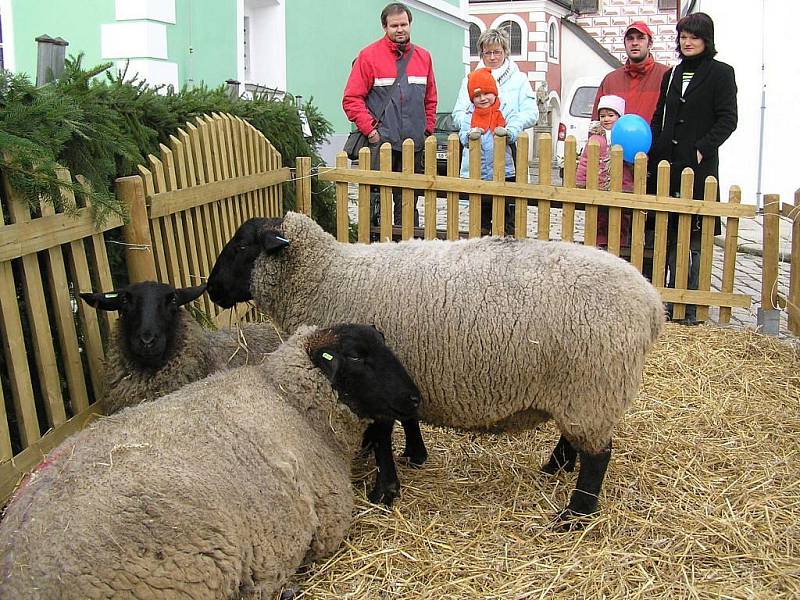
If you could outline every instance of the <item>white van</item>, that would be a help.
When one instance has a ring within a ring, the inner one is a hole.
[[[564,153],[564,141],[569,134],[576,138],[577,151],[579,155],[588,140],[588,130],[591,120],[592,110],[597,91],[602,80],[603,76],[577,77],[569,92],[564,98],[562,105],[562,116],[559,124],[556,147],[556,157],[559,165],[563,167]]]

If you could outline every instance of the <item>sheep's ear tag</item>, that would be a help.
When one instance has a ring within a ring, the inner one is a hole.
[[[333,356],[330,354],[326,352],[323,352],[322,355],[323,358],[328,361],[332,361],[333,360]]]
[[[104,299],[115,299],[119,297],[119,294],[116,292],[111,292],[103,294]]]

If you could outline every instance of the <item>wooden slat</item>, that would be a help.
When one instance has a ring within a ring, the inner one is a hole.
[[[195,223],[195,214],[192,208],[175,214],[176,224],[182,226],[180,232],[183,237],[179,236],[180,243],[184,246],[183,257],[186,261],[184,268],[186,268],[183,279],[186,285],[191,286],[199,285],[204,279],[204,274],[201,270],[199,255],[200,251],[196,236],[200,223]],[[187,155],[187,146],[174,136],[170,136],[171,149],[174,160],[174,167],[177,178],[176,183],[176,189],[185,189],[189,187],[187,163],[191,160]],[[199,307],[205,303],[202,298],[195,303]]]
[[[89,241],[94,259],[93,272],[99,285],[102,290],[113,290],[114,286],[111,274],[111,270],[106,249],[106,244],[104,235],[97,233],[89,237]],[[117,311],[103,311],[101,319],[105,324],[107,332],[111,332],[115,326],[118,316]],[[83,176],[79,174],[75,178],[82,188],[88,192],[91,190],[91,183]],[[69,178],[69,172],[63,168],[56,172],[59,178]],[[91,208],[90,197],[90,193],[84,195],[85,208]]]
[[[95,398],[100,398],[104,390],[104,372],[103,365],[104,355],[101,335],[96,312],[84,302],[77,302],[78,313],[84,335],[85,349],[89,367],[90,377]],[[68,263],[70,275],[75,287],[76,296],[82,292],[93,292],[89,265],[82,240],[77,240],[69,243],[70,253]],[[73,409],[77,412],[84,410],[88,405],[88,398],[73,398]]]
[[[203,169],[207,183],[212,183],[217,181],[217,176],[215,172],[215,163],[211,146],[211,127],[205,119],[198,118],[198,131],[200,135],[200,144]],[[215,254],[209,256],[209,261],[212,266],[228,238],[223,239],[222,223],[220,207],[218,202],[211,202],[209,199],[209,203],[205,205],[209,214],[211,230],[213,233],[214,246],[216,250]]]
[[[546,200],[553,202],[640,209],[639,210],[665,211],[665,205],[674,213],[721,216],[753,217],[756,209],[750,205],[729,205],[716,202],[707,202],[653,195],[636,195],[624,192],[605,192],[598,194],[590,190],[533,184],[520,186],[513,182],[509,183],[466,178],[437,176],[436,178],[422,174],[387,173],[346,169],[330,169],[319,175],[321,181],[342,181],[366,185],[386,185],[416,189],[435,187],[439,191],[471,194],[476,193],[488,195],[511,195],[539,201]]]
[[[726,293],[713,291],[709,291],[689,290],[676,288],[656,287],[665,302],[671,302],[676,303],[674,309],[685,304],[704,304],[718,306],[722,306],[746,308],[750,307],[752,300],[751,296],[747,294]]]
[[[348,185],[344,182],[335,182],[336,204],[336,237],[339,242],[345,243],[349,242]],[[346,153],[342,151],[336,154],[336,167],[343,170],[347,168],[348,160]]]
[[[763,245],[761,306],[762,310],[778,309],[777,296],[779,254],[780,240],[779,230],[780,198],[775,194],[766,194],[764,198],[763,215]]]
[[[505,151],[507,146],[505,137],[494,136],[493,143],[493,157],[492,180],[496,182],[505,182]],[[492,235],[505,236],[505,208],[506,196],[494,194],[492,198]]]
[[[244,175],[249,176],[255,173],[255,159],[253,141],[253,128],[243,119],[239,119],[244,158]],[[247,193],[249,211],[248,218],[263,216],[258,206],[258,191],[252,191]]]
[[[665,285],[665,277],[667,253],[667,238],[668,216],[665,212],[659,211],[656,215],[654,238],[653,261],[653,269],[652,282],[654,286],[661,287]],[[672,199],[668,197],[670,184],[670,167],[668,162],[664,160],[660,162],[657,168],[657,195],[660,197],[667,197],[668,199],[661,208],[667,207],[671,208],[671,204]]]
[[[394,219],[394,206],[392,194],[392,188],[383,185],[379,188],[380,202],[381,204],[379,210],[381,217],[380,232],[380,240],[384,242],[392,239],[392,222]],[[380,148],[378,159],[378,168],[385,173],[390,173],[392,170],[392,147],[387,143],[383,143]],[[359,222],[361,222],[361,212],[359,212]],[[359,211],[362,205],[359,203]]]
[[[689,266],[690,239],[692,224],[692,216],[681,213],[678,217],[678,224],[675,269],[675,288],[682,290],[687,289]],[[681,174],[680,198],[691,198],[693,194],[694,173],[690,168],[685,168]],[[686,308],[684,304],[674,304],[673,309],[673,319],[679,320],[684,318]]]
[[[446,195],[446,235],[448,240],[458,239],[460,226],[459,221],[459,193],[449,192]],[[448,135],[448,154],[446,170],[448,177],[457,178],[460,174],[461,165],[460,158],[460,142],[457,134],[452,133]],[[469,237],[480,236],[480,196],[469,196]],[[470,155],[469,176],[473,177],[473,166],[472,152]],[[479,155],[477,159],[479,164]]]
[[[607,250],[615,256],[619,256],[620,250],[620,241],[622,217],[621,209],[616,207],[612,207],[608,209],[608,232],[607,237],[608,243]],[[622,189],[623,165],[622,147],[618,145],[613,145],[610,150],[610,191],[619,193]]]
[[[800,190],[796,190],[794,197],[794,204],[784,203],[785,217],[791,219],[792,227],[791,254],[791,266],[787,306],[789,331],[796,336],[800,336],[800,213]]]
[[[166,258],[160,226],[157,220],[153,219],[148,219],[150,230],[150,236],[157,278],[158,281],[163,282],[168,281]],[[138,169],[142,180],[145,197],[155,195],[155,186],[153,177],[151,171],[142,165],[138,165]]]
[[[0,324],[0,337],[2,337],[18,430],[22,445],[26,447],[35,442],[40,436],[30,374],[27,359],[27,354],[20,313],[16,295],[16,285],[10,261],[0,261]],[[2,204],[0,204],[0,224],[4,222]],[[8,231],[8,226],[0,225],[3,232]],[[8,185],[6,177],[3,176],[4,185]]]
[[[736,258],[738,243],[738,235],[739,219],[735,217],[730,217],[726,219],[724,252],[723,263],[721,287],[721,292],[726,293],[732,293],[734,284]],[[731,186],[729,192],[728,205],[734,205],[739,204],[741,200],[741,189],[737,186]],[[730,323],[731,309],[724,306],[720,308],[719,315],[720,323],[725,324]]]
[[[59,427],[49,431],[38,440],[30,445],[12,459],[0,463],[0,505],[4,505],[10,498],[24,475],[34,469],[52,449],[56,447],[69,437],[82,429],[95,418],[102,413],[98,401],[84,409]]]
[[[259,134],[254,140],[254,144],[256,160],[256,172],[261,173],[269,171],[269,159],[267,151],[267,146],[265,138]],[[264,209],[268,215],[275,216],[273,209],[273,205],[274,189],[270,186],[261,187],[261,199]]]
[[[21,258],[21,272],[25,307],[30,331],[30,337],[42,399],[50,426],[57,426],[66,420],[63,397],[61,392],[60,379],[53,342],[53,335],[50,327],[42,277],[37,254],[29,254]],[[30,208],[24,198],[19,195],[9,183],[8,179],[4,177],[4,187],[11,218],[18,223],[31,221]]]
[[[190,286],[190,280],[189,276],[190,270],[188,252],[185,235],[185,222],[186,214],[184,210],[164,217],[163,222],[173,229],[171,236],[174,241],[174,247],[178,262],[178,270],[174,285],[178,287]],[[161,143],[160,145],[166,185],[166,191],[178,191],[178,182],[176,170],[175,157],[171,149]],[[153,200],[153,204],[156,204],[156,196]]]
[[[481,219],[483,198],[478,194],[470,194],[469,199],[469,237],[479,237],[482,233],[482,224]],[[481,177],[481,169],[482,153],[480,140],[468,140],[469,151],[468,158],[468,168],[470,181],[480,181]],[[448,223],[450,218],[448,214]]]
[[[587,157],[586,190],[595,192],[598,188],[599,164],[599,143],[595,140],[591,140],[586,145],[583,151],[587,153]],[[598,207],[594,205],[587,205],[585,208],[584,220],[584,245],[597,246],[597,225]],[[604,196],[601,194],[597,194],[598,198]]]
[[[295,193],[298,212],[311,216],[311,161],[310,157],[296,157],[296,184]]]
[[[715,219],[712,217],[702,217],[701,244],[700,265],[699,270],[698,289],[702,291],[707,291],[711,289],[711,281],[714,246],[714,235]],[[715,178],[711,177],[707,177],[704,186],[704,201],[716,201],[717,195],[717,183]],[[707,321],[709,309],[708,305],[697,305],[696,319],[700,321]]]
[[[633,213],[631,231],[631,254],[630,261],[640,272],[643,270],[644,256],[644,231],[647,213],[641,210],[633,209]],[[634,168],[634,181],[633,194],[646,194],[647,162],[647,156],[643,153],[638,153],[635,159]]]
[[[72,299],[69,292],[69,281],[67,277],[63,252],[59,245],[47,251],[48,268],[47,273],[49,290],[52,301],[50,308],[56,325],[62,362],[70,398],[88,398],[88,393],[84,376],[77,333],[72,311]],[[56,214],[51,204],[42,202],[41,207],[42,216],[50,216]]]
[[[220,182],[225,179],[221,146],[219,138],[218,123],[210,116],[205,116],[209,153],[206,164],[207,172],[209,168],[213,174],[213,181]],[[224,245],[231,237],[233,232],[224,198],[229,194],[215,194],[212,205],[216,216],[216,227],[220,232],[221,237],[220,242],[220,247],[224,247]]]
[[[568,136],[565,142],[564,170],[563,179],[563,191],[570,193],[575,189],[576,183],[576,141],[574,136]],[[565,241],[574,241],[575,217],[575,207],[574,203],[570,202],[562,204],[562,226],[561,239]]]
[[[370,212],[370,185],[358,185],[358,195],[357,199],[358,205],[358,242],[363,243],[369,243],[369,232],[370,224],[369,220]],[[371,153],[369,147],[363,147],[359,152],[359,170],[365,171],[370,169]],[[381,227],[383,228],[386,224],[392,221],[384,217],[383,214],[387,209],[381,201]],[[381,235],[381,239],[385,239],[382,230]]]
[[[401,213],[401,226],[402,232],[401,236],[404,241],[412,238],[414,226],[414,216],[417,199],[416,196],[416,190],[408,188],[404,188],[401,193],[402,200]],[[409,175],[414,173],[415,151],[413,140],[405,139],[402,145],[402,174]]]
[[[154,229],[160,229],[160,234],[164,249],[164,254],[166,258],[166,268],[167,282],[173,286],[180,287],[181,276],[180,265],[176,243],[175,233],[171,216],[153,218],[153,208],[151,204],[151,218]],[[151,154],[149,159],[153,175],[156,194],[168,191],[163,163],[158,158]]]
[[[527,184],[529,171],[529,138],[527,132],[521,132],[517,140],[517,152],[515,170],[515,181],[520,184]],[[527,238],[528,220],[528,199],[517,197],[515,201],[515,237],[522,239]],[[552,146],[549,134],[542,134],[540,141],[539,157],[540,165],[544,164],[548,165],[548,175],[551,171],[549,167],[552,162]],[[547,186],[552,182],[548,177]]]
[[[539,159],[538,182],[541,185],[547,186],[551,185],[552,177],[551,160],[552,150],[551,139],[549,135],[543,134],[539,141]],[[542,200],[538,202],[537,211],[537,239],[547,241],[550,239],[550,215],[551,203],[547,200]],[[526,209],[527,213],[527,201],[524,201]],[[517,151],[519,155],[519,147]]]
[[[424,193],[424,239],[436,239],[437,219],[437,200],[436,191],[432,189],[426,189]],[[436,136],[430,136],[425,140],[424,151],[424,167],[426,175],[433,176],[437,176],[436,143]]]

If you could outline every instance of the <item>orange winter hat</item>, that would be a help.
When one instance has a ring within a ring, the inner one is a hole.
[[[474,98],[475,94],[479,92],[484,93],[493,93],[495,96],[499,96],[498,91],[497,84],[492,74],[491,68],[483,67],[469,74],[467,83],[468,93],[470,99]]]

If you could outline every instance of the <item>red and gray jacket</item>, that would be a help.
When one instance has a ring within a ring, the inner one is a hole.
[[[374,117],[386,101],[388,90],[397,75],[398,46],[385,36],[379,40],[363,49],[355,60],[343,94],[342,106],[347,117],[367,136],[376,127],[381,137],[381,143],[388,141],[396,151],[402,150],[402,141],[408,138],[413,140],[418,151],[422,149],[425,133],[434,131],[437,100],[437,93],[430,53],[418,46],[408,43],[406,53],[411,52],[406,68],[406,77],[393,89],[392,97],[379,124]]]

